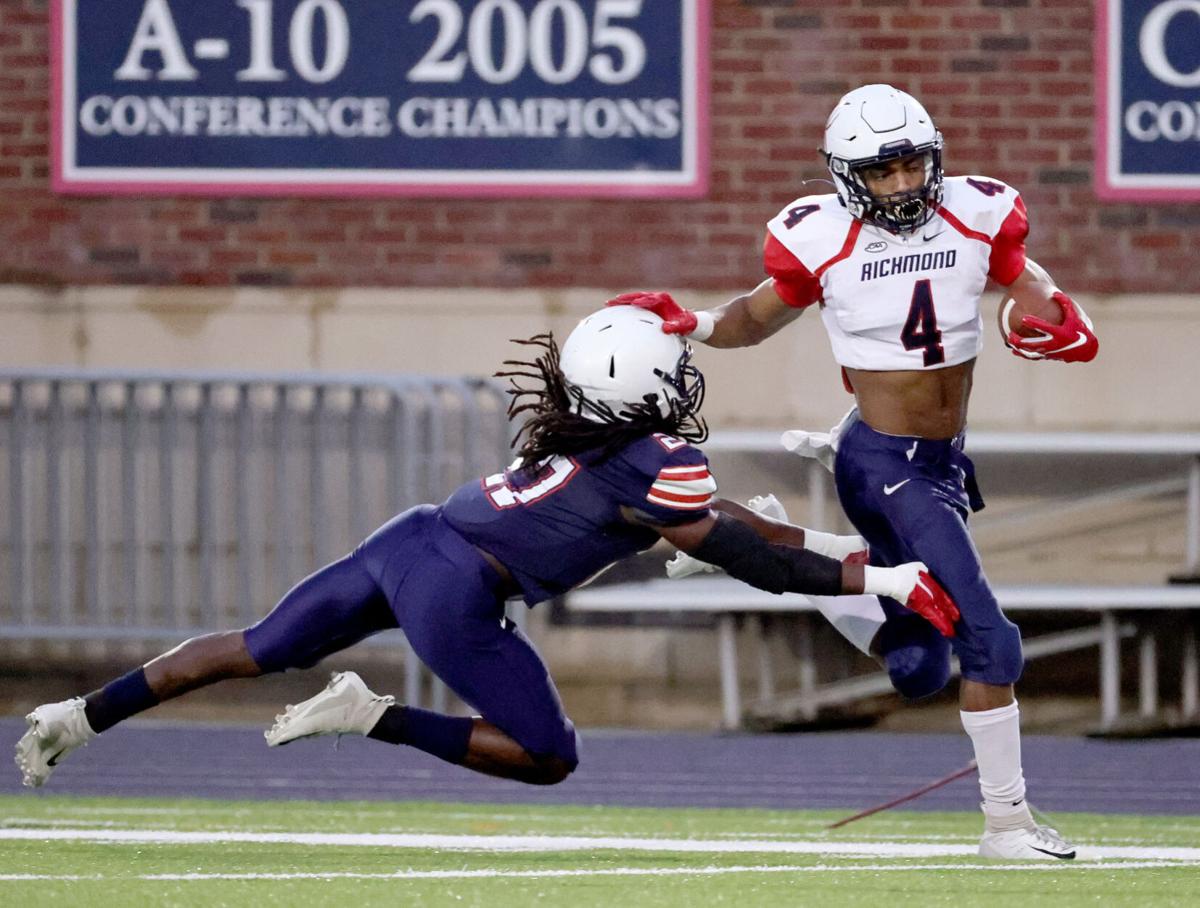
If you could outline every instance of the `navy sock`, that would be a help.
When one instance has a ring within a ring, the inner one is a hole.
[[[157,705],[159,701],[148,685],[143,668],[139,668],[112,681],[100,689],[85,696],[85,716],[93,731],[100,733],[131,716]]]
[[[461,765],[466,756],[474,719],[467,717],[455,717],[407,706],[396,705],[388,708],[367,736],[388,743],[409,745],[450,763]]]

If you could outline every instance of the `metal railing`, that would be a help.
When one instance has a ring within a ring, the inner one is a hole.
[[[499,385],[480,379],[314,375],[160,374],[62,370],[0,372],[0,638],[57,640],[180,639],[194,633],[247,625],[266,613],[290,585],[315,568],[340,556],[394,513],[420,502],[439,501],[459,484],[505,464],[510,452],[505,396]]]

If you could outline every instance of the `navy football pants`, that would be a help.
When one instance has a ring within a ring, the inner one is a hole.
[[[929,623],[890,599],[880,599],[887,618],[878,638],[894,685],[904,696],[915,698],[935,693],[948,683],[950,647],[959,658],[964,679],[995,685],[1011,684],[1019,678],[1023,665],[1019,631],[1002,613],[987,581],[966,524],[969,511],[983,507],[974,479],[974,466],[962,451],[962,437],[943,441],[886,435],[875,431],[859,419],[843,432],[835,461],[835,481],[841,505],[853,524],[869,543],[872,563],[886,567],[917,560],[924,562],[957,603],[962,616],[952,641],[941,636]]]
[[[426,505],[402,513],[377,530],[350,555],[323,568],[294,587],[267,616],[246,631],[247,646],[256,663],[267,673],[308,666],[381,630],[400,626],[418,657],[464,701],[535,756],[555,756],[573,768],[577,763],[576,734],[546,667],[528,639],[505,616],[500,577],[474,547],[442,520],[440,508]]]

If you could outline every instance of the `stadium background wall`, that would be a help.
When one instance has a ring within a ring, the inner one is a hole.
[[[1195,427],[1196,414],[1159,394],[1160,387],[1192,371],[1200,334],[1199,208],[1193,205],[1104,203],[1093,194],[1093,7],[1087,0],[942,0],[913,9],[905,0],[852,0],[820,5],[800,0],[715,0],[711,41],[711,190],[703,200],[600,200],[76,198],[53,195],[49,182],[49,4],[44,0],[11,0],[0,5],[0,314],[0,361],[15,365],[458,372],[486,371],[507,352],[506,339],[551,327],[561,331],[609,294],[635,288],[668,288],[692,306],[717,304],[761,279],[760,241],[766,220],[824,172],[816,153],[824,118],[839,93],[863,81],[890,80],[922,96],[946,133],[948,170],[997,176],[1020,188],[1034,217],[1030,248],[1058,280],[1090,308],[1106,341],[1100,370],[1023,369],[994,342],[983,358],[973,421],[976,427]],[[714,425],[820,424],[838,417],[846,405],[821,331],[810,318],[755,351],[700,356],[714,390],[706,411]],[[746,395],[747,382],[777,385],[784,377],[782,394]]]
[[[1093,189],[1093,5],[1084,0],[841,0],[715,0],[711,44],[711,189],[704,199],[685,201],[362,199],[71,198],[52,194],[49,177],[49,4],[44,0],[3,0],[0,13],[0,362],[9,366],[455,373],[489,372],[512,350],[506,340],[553,327],[559,333],[613,292],[666,287],[691,306],[715,305],[761,280],[761,236],[766,220],[824,172],[816,154],[826,113],[843,90],[867,81],[891,81],[922,97],[946,133],[948,171],[993,175],[1020,188],[1033,215],[1033,253],[1094,315],[1105,347],[1093,368],[1034,367],[1006,354],[993,332],[979,366],[972,420],[974,428],[1200,429],[1200,410],[1162,389],[1195,384],[1200,343],[1200,207],[1101,203]],[[648,630],[551,631],[545,648],[581,722],[647,721],[710,724],[716,712],[710,641],[707,636]],[[821,330],[811,315],[758,349],[698,353],[711,384],[706,412],[714,426],[829,426],[848,405]],[[1118,582],[1138,570],[1160,576],[1182,561],[1181,514],[1112,531],[1084,547],[1068,541],[1033,561],[1017,553],[988,562],[999,581],[1090,576],[1101,567]],[[732,472],[722,483],[731,494],[765,490]],[[579,689],[605,684],[590,707],[579,700]],[[710,685],[702,696],[688,696],[698,681]]]

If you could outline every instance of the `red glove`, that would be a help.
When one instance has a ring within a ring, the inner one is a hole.
[[[622,294],[606,302],[606,306],[632,305],[655,313],[663,319],[663,332],[668,334],[689,335],[696,329],[698,321],[695,313],[682,307],[666,292],[653,292],[639,291]]]
[[[905,603],[906,607],[927,619],[945,637],[956,637],[954,625],[960,618],[959,609],[949,595],[927,571],[920,571],[917,582]]]
[[[870,595],[885,596],[898,602],[927,620],[945,637],[955,637],[954,623],[961,617],[958,608],[949,595],[931,575],[923,562],[915,561],[901,564],[891,568],[870,566],[864,566],[864,592]]]
[[[1069,297],[1060,291],[1053,294],[1052,298],[1060,304],[1064,316],[1062,325],[1055,325],[1034,316],[1025,316],[1021,321],[1021,325],[1041,332],[1037,337],[1022,337],[1013,332],[1008,333],[1007,344],[1015,355],[1034,360],[1047,359],[1068,362],[1087,362],[1092,360],[1098,352],[1098,340],[1094,333],[1092,322],[1083,310]]]

